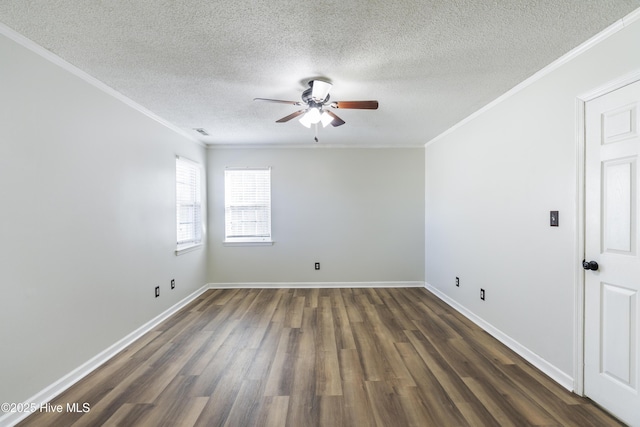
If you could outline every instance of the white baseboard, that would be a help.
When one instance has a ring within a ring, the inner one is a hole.
[[[391,288],[414,287],[424,287],[426,282],[420,281],[409,281],[389,282],[385,281],[383,282],[247,282],[225,283],[209,283],[208,286],[211,289],[241,289],[252,288],[259,289],[300,288]]]
[[[38,408],[42,405],[50,401],[89,374],[131,344],[209,289],[256,288],[364,288],[369,287],[380,288],[403,287],[424,287],[426,283],[419,281],[405,281],[403,282],[256,282],[234,283],[211,283],[204,286],[177,303],[86,362],[66,375],[28,399],[23,403],[33,405]],[[9,427],[14,426],[31,414],[27,413],[19,413],[6,413],[0,417],[0,427]]]
[[[436,288],[425,282],[425,288],[447,304],[469,319],[484,330],[551,378],[563,387],[570,391],[573,391],[574,382],[573,378],[513,339],[492,325],[476,315]]]
[[[208,285],[205,285],[126,336],[66,375],[25,401],[25,405],[29,404],[39,408],[41,404],[44,404],[50,401],[73,385],[106,362],[121,351],[168,318],[209,289]],[[15,425],[32,413],[27,412],[19,413],[6,413],[0,417],[0,427],[9,427]]]

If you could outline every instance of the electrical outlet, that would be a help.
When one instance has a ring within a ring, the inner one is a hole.
[[[482,289],[480,291],[480,299],[484,301],[485,299],[485,291],[486,290]]]
[[[456,287],[459,287],[460,286],[460,282],[459,277],[456,277],[455,279],[455,283]]]
[[[155,296],[156,298],[160,296],[160,288],[161,287],[157,286],[155,288]]]
[[[175,279],[172,279],[171,282],[171,289],[175,289]]]
[[[315,264],[315,270],[320,270],[320,264],[321,263],[317,262]]]

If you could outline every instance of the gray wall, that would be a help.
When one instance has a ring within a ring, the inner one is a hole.
[[[574,326],[576,315],[575,299],[580,256],[577,252],[578,189],[576,97],[630,73],[640,71],[640,22],[636,21],[437,141],[426,146],[426,282],[566,374],[573,378],[576,349]],[[549,227],[550,210],[560,210],[560,227]],[[486,289],[486,301],[479,300],[480,287]],[[460,277],[461,287],[455,287],[455,276]]]
[[[175,214],[175,155],[181,155],[205,163],[204,148],[24,47],[0,35],[0,215],[0,402],[21,402],[53,383],[205,284],[205,249],[178,256],[174,254],[176,237]],[[153,291],[156,285],[161,285],[161,298],[154,298]],[[175,277],[177,288],[170,292],[169,283]]]
[[[265,148],[252,149],[215,148],[208,151],[209,183],[209,283],[226,283],[266,282],[270,283],[424,281],[424,148],[391,149],[361,148]],[[224,167],[272,167],[272,232],[275,243],[271,246],[235,247],[224,246]],[[313,267],[316,261],[321,263],[321,270],[315,271]]]

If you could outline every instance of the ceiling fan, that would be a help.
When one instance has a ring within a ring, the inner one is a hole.
[[[291,101],[262,98],[254,98],[255,101],[263,101],[288,104],[306,107],[276,121],[278,123],[282,123],[287,122],[297,117],[302,116],[298,121],[308,128],[313,124],[322,123],[324,128],[330,124],[335,127],[345,124],[345,121],[340,118],[326,107],[341,109],[367,109],[374,110],[378,108],[378,101],[373,100],[367,101],[339,101],[329,102],[330,97],[329,92],[332,86],[331,83],[321,80],[312,80],[308,82],[309,86],[302,94],[302,101]]]

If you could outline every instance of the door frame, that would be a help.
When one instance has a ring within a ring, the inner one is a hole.
[[[575,309],[574,328],[574,393],[584,397],[584,364],[585,354],[584,341],[586,312],[585,311],[585,271],[582,267],[582,262],[585,258],[585,235],[586,231],[585,224],[585,218],[586,212],[585,203],[586,143],[586,122],[585,117],[586,103],[594,99],[619,89],[630,84],[640,81],[640,70],[637,70],[593,89],[577,97],[575,101],[576,121],[576,153],[577,175],[576,210],[577,214],[576,225],[576,238],[574,254],[575,278],[575,284],[574,305]]]

